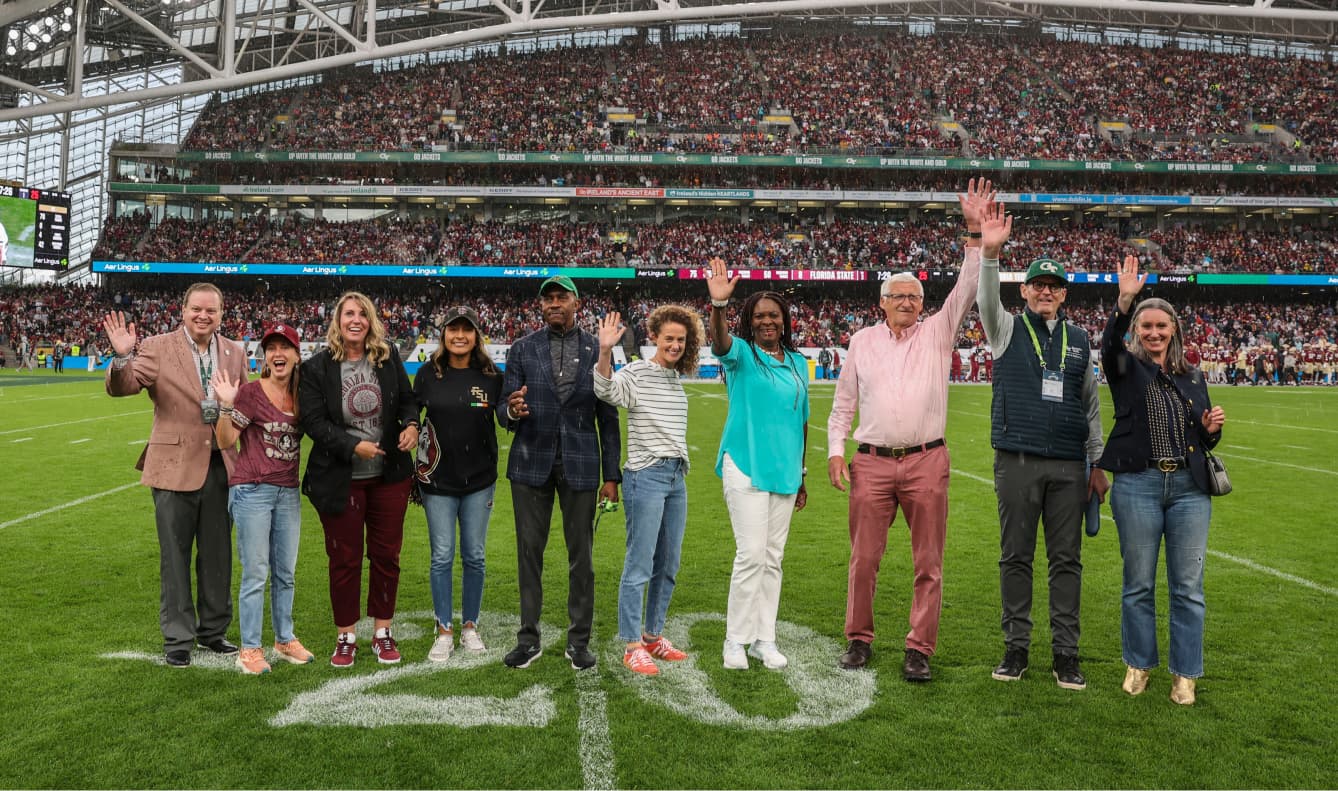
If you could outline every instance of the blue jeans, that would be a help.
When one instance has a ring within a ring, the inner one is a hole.
[[[435,615],[441,625],[450,627],[453,615],[452,580],[456,548],[456,524],[459,520],[460,553],[463,566],[462,595],[462,622],[478,623],[486,569],[485,550],[488,525],[493,506],[495,483],[484,489],[462,496],[436,495],[420,489],[427,520],[431,552],[430,571],[430,584]]]
[[[1152,468],[1139,473],[1117,474],[1111,490],[1111,507],[1119,535],[1123,565],[1121,628],[1124,663],[1140,670],[1159,666],[1156,619],[1156,574],[1159,548],[1165,540],[1167,580],[1169,591],[1169,672],[1193,679],[1203,675],[1204,597],[1204,564],[1211,511],[1211,498],[1196,485],[1188,469],[1166,474]]]
[[[294,576],[299,546],[301,502],[298,487],[281,487],[269,484],[238,484],[229,488],[229,512],[236,526],[236,544],[242,570],[238,599],[238,609],[240,632],[243,648],[261,647],[262,622],[266,579],[271,577],[271,618],[276,643],[294,640],[293,624]]]
[[[640,641],[643,634],[658,636],[663,630],[679,567],[687,514],[686,466],[681,458],[664,458],[641,470],[625,470],[622,485],[626,508],[626,555],[619,588],[618,621],[619,639],[625,642]]]

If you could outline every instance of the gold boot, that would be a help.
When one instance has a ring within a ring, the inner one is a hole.
[[[1175,703],[1181,705],[1193,705],[1196,700],[1195,689],[1196,683],[1195,679],[1178,676],[1173,676],[1172,689],[1170,695],[1170,700]]]
[[[1123,690],[1131,696],[1135,696],[1140,694],[1145,691],[1150,675],[1150,671],[1135,668],[1128,665],[1125,678],[1122,685]]]

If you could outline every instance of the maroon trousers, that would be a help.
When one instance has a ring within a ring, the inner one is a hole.
[[[320,513],[329,565],[331,603],[336,627],[350,627],[360,619],[360,608],[364,530],[367,559],[371,562],[366,606],[368,616],[379,619],[390,619],[394,616],[400,571],[399,558],[403,537],[403,524],[413,478],[391,483],[374,478],[351,481],[349,504],[343,513]]]
[[[941,582],[948,509],[949,455],[946,446],[899,458],[881,457],[857,452],[851,462],[851,489],[849,524],[852,551],[849,566],[847,611],[845,629],[847,639],[874,642],[873,604],[879,566],[887,545],[887,536],[899,508],[904,511],[909,528],[914,577],[913,594],[905,646],[931,656],[935,653],[942,598]]]

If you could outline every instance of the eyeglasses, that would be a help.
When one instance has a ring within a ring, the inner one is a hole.
[[[1047,282],[1032,282],[1027,284],[1029,288],[1038,292],[1047,291],[1053,293],[1067,290],[1067,285],[1063,284]]]
[[[906,302],[919,302],[924,298],[918,294],[895,293],[893,294],[883,294],[882,297],[895,303]]]

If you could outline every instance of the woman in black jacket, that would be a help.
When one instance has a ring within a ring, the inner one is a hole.
[[[374,620],[373,651],[380,663],[394,664],[402,658],[391,632],[397,593],[404,518],[412,482],[412,461],[409,453],[418,443],[418,406],[397,349],[386,339],[386,331],[371,300],[360,292],[347,292],[336,302],[327,334],[327,347],[302,364],[299,397],[301,430],[314,441],[302,486],[321,519],[329,562],[331,604],[339,636],[330,664],[339,668],[353,665],[357,649],[354,628],[360,617],[360,597],[364,540],[370,565],[367,612]]]
[[[1119,536],[1124,567],[1121,615],[1123,658],[1128,667],[1122,688],[1133,696],[1145,690],[1151,669],[1158,666],[1155,601],[1157,556],[1164,539],[1168,582],[1170,642],[1168,667],[1173,676],[1171,701],[1188,706],[1195,701],[1195,679],[1203,674],[1204,593],[1203,573],[1211,508],[1208,468],[1204,450],[1219,443],[1224,416],[1221,406],[1211,406],[1203,373],[1185,361],[1182,330],[1173,307],[1162,299],[1145,299],[1130,313],[1147,275],[1139,276],[1137,257],[1129,255],[1119,270],[1119,299],[1102,337],[1102,362],[1113,397],[1116,421],[1098,466],[1117,474],[1111,490],[1111,506]],[[1127,347],[1123,338],[1133,327]]]

